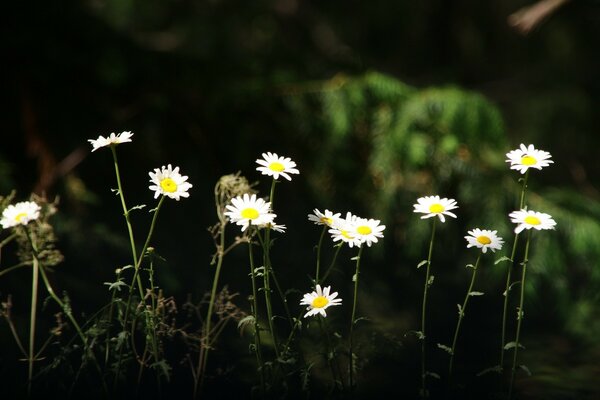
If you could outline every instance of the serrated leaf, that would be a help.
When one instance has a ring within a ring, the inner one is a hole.
[[[496,265],[502,262],[507,261],[512,261],[509,257],[505,256],[502,257],[498,259],[494,262],[494,265]]]
[[[519,365],[519,369],[520,368],[529,376],[533,375],[532,374],[528,367],[527,366],[522,364],[523,365]]]
[[[470,293],[469,291],[469,296],[480,296],[485,294],[482,292],[475,291],[471,291]]]
[[[516,347],[516,342],[514,341],[510,341],[512,342],[508,342],[504,347],[504,350],[508,350]],[[525,349],[525,347],[521,344],[519,344],[519,348],[521,348]]]
[[[415,331],[413,330],[408,332],[404,335],[406,336],[410,334],[414,334],[417,338],[417,339],[421,340],[425,339],[425,335],[421,332],[423,331]]]
[[[459,304],[457,304],[458,310],[459,317],[460,315],[461,317],[464,316],[463,309],[462,311],[462,306]]]
[[[443,344],[437,343],[437,347],[445,351],[451,355],[454,353],[450,347]]]
[[[144,204],[140,204],[142,205],[137,205],[132,207],[127,211],[130,212],[137,209],[142,209],[146,207],[146,205]]]
[[[428,260],[424,260],[420,262],[419,262],[417,266],[417,270],[418,269],[424,265],[428,263]]]

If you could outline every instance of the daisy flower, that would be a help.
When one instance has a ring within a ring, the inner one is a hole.
[[[359,236],[356,232],[356,227],[355,222],[358,218],[349,212],[348,211],[345,219],[338,218],[334,219],[334,221],[331,227],[328,231],[331,235],[333,242],[341,241],[347,243],[349,247],[360,246],[362,242]]]
[[[261,227],[259,228],[267,228],[280,233],[285,233],[285,232],[287,228],[285,225],[281,224],[277,224],[273,222],[268,222],[259,226]]]
[[[5,229],[19,225],[26,225],[30,222],[39,218],[41,207],[34,202],[28,201],[24,201],[9,206],[4,209],[2,213],[2,217],[0,223],[4,229]]]
[[[488,248],[493,252],[501,249],[504,242],[502,238],[497,235],[497,231],[483,230],[476,228],[468,232],[469,236],[464,236],[468,243],[467,248],[476,247],[481,249],[482,253],[486,253]]]
[[[263,159],[257,159],[256,163],[261,165],[255,169],[265,175],[273,176],[274,179],[278,179],[280,175],[287,179],[288,181],[292,181],[289,174],[299,174],[299,170],[295,168],[297,164],[288,157],[281,157],[274,153],[267,152],[262,154]]]
[[[227,210],[224,214],[229,217],[232,222],[242,226],[241,230],[244,231],[251,225],[262,226],[268,224],[274,224],[273,221],[276,216],[277,215],[270,212],[270,202],[266,202],[262,199],[256,197],[256,194],[249,195],[245,194],[242,196],[238,196],[232,199],[230,204],[226,205]]]
[[[186,192],[193,186],[187,182],[188,176],[182,176],[179,172],[179,167],[172,168],[171,163],[166,167],[162,165],[161,169],[155,168],[153,173],[149,171],[150,181],[153,185],[149,186],[149,189],[155,191],[154,198],[158,198],[161,194],[179,201],[180,197],[189,197],[189,193]]]
[[[377,243],[379,238],[383,238],[383,230],[385,229],[385,225],[381,225],[379,220],[360,218],[356,218],[354,221],[354,228],[353,233],[358,239],[362,243],[366,243],[370,247],[372,243]]]
[[[340,305],[343,299],[336,298],[338,294],[337,292],[330,294],[330,286],[326,287],[322,290],[320,285],[316,285],[316,290],[311,293],[304,294],[304,296],[299,305],[307,305],[308,312],[304,315],[304,318],[313,315],[320,314],[324,317],[326,317],[325,309],[331,306]]]
[[[341,213],[335,213],[335,214],[330,211],[326,209],[324,213],[321,213],[316,207],[313,211],[313,214],[308,214],[309,221],[313,222],[318,225],[326,225],[330,227],[333,225],[334,221],[340,217]]]
[[[556,223],[549,214],[538,212],[531,210],[521,209],[521,210],[510,213],[511,222],[518,224],[514,231],[517,234],[526,229],[547,230],[554,229]]]
[[[545,151],[536,149],[531,143],[527,148],[524,144],[520,144],[520,148],[509,152],[506,155],[506,162],[510,162],[511,166],[510,168],[519,171],[522,175],[530,168],[535,168],[540,170],[544,167],[549,166],[552,162],[550,153]]]
[[[125,131],[118,134],[112,133],[105,138],[103,136],[99,136],[98,139],[90,139],[88,140],[93,146],[92,152],[100,148],[127,142],[131,142],[131,138],[133,133],[129,131]]]
[[[458,216],[448,210],[458,208],[456,201],[453,199],[441,198],[437,196],[430,196],[422,197],[417,200],[418,204],[414,204],[414,212],[426,214],[420,218],[424,219],[432,217],[438,216],[441,222],[445,222],[445,215],[455,218]]]

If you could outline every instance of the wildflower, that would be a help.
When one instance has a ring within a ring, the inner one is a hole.
[[[442,223],[446,221],[444,215],[450,216],[456,218],[455,214],[449,211],[458,207],[456,201],[453,199],[441,198],[437,196],[428,196],[419,198],[417,204],[414,204],[414,212],[426,214],[420,218],[424,219],[432,217],[438,216]]]
[[[366,243],[370,247],[373,242],[376,243],[378,242],[378,238],[383,238],[383,230],[385,229],[385,225],[381,225],[379,220],[360,218],[356,218],[354,221],[353,232],[354,236],[356,236],[361,243]]]
[[[334,224],[334,220],[338,219],[341,214],[336,212],[335,214],[330,211],[326,209],[324,213],[321,213],[316,207],[313,211],[313,214],[308,214],[309,221],[313,222],[318,225],[326,225],[330,227]]]
[[[10,205],[3,210],[0,223],[4,229],[5,229],[19,225],[26,225],[30,222],[39,218],[41,207],[34,202],[27,201],[17,203],[14,205]]]
[[[280,174],[289,181],[291,181],[290,174],[299,174],[299,170],[295,168],[297,164],[288,157],[281,157],[274,153],[267,152],[262,154],[263,159],[257,159],[256,163],[261,165],[255,169],[265,175],[273,176],[274,179],[278,179]]]
[[[153,185],[149,186],[149,189],[155,191],[154,199],[160,195],[164,195],[173,199],[179,201],[180,197],[189,197],[189,193],[186,192],[193,186],[187,182],[188,176],[182,176],[179,172],[179,167],[172,168],[171,163],[166,167],[162,165],[161,169],[155,168],[153,172],[149,172],[150,180]]]
[[[285,233],[285,232],[287,228],[285,225],[281,224],[277,224],[273,222],[268,222],[259,226],[261,227],[259,228],[265,228],[270,229],[277,232],[281,233]]]
[[[519,171],[522,175],[530,168],[535,168],[540,170],[544,167],[549,166],[552,162],[550,153],[545,151],[536,149],[531,143],[527,148],[524,144],[520,144],[520,148],[509,152],[505,155],[507,156],[506,162],[510,162],[511,166],[510,168]]]
[[[334,221],[331,227],[328,231],[331,235],[333,242],[341,241],[347,243],[349,247],[357,246],[358,247],[362,244],[361,240],[355,231],[355,222],[358,218],[349,212],[348,211],[345,219],[338,218],[334,219]]]
[[[522,210],[509,213],[510,221],[519,225],[515,228],[515,233],[519,233],[525,229],[547,230],[554,229],[556,223],[549,214],[538,212],[531,210],[522,209]]]
[[[343,299],[336,298],[338,294],[337,292],[330,294],[330,286],[326,287],[322,290],[320,285],[316,285],[316,290],[311,293],[304,294],[304,296],[299,305],[307,305],[308,312],[304,315],[305,318],[313,315],[320,314],[324,317],[326,317],[325,309],[331,306],[340,305]]]
[[[256,197],[256,194],[249,195],[245,194],[242,196],[238,196],[232,199],[230,204],[226,205],[227,210],[224,214],[231,219],[232,222],[242,226],[242,232],[246,230],[251,225],[262,226],[268,224],[272,224],[276,214],[270,213],[270,202],[266,202],[262,199]]]
[[[110,146],[127,142],[131,142],[131,138],[133,133],[129,131],[125,131],[118,134],[112,133],[105,138],[103,136],[99,136],[98,139],[90,139],[88,140],[93,146],[92,152],[102,147]]]
[[[497,231],[483,230],[476,228],[468,232],[469,236],[464,236],[468,243],[467,248],[476,247],[481,249],[482,253],[486,253],[488,248],[493,252],[501,249],[504,242],[502,238],[497,235]]]

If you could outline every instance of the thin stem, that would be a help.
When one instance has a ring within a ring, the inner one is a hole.
[[[35,358],[35,335],[36,319],[38,295],[39,265],[39,263],[34,249],[32,274],[31,300],[30,319],[29,351],[28,364],[28,388],[27,386],[28,397],[31,396],[33,373],[33,365]]]
[[[269,252],[269,234],[270,230],[268,228],[265,233],[265,239],[261,241],[261,234],[257,229],[257,235],[262,244],[263,250],[263,265],[264,269],[263,274],[263,288],[264,294],[269,328],[273,342],[276,358],[279,358],[279,348],[275,330],[274,330],[272,306],[271,303],[271,295],[270,280],[271,272]]]
[[[334,256],[326,272],[321,280],[321,281],[325,281],[327,277],[328,277],[334,266],[336,262],[338,255],[340,251],[343,246],[343,242],[341,242],[337,245],[336,246],[337,248],[334,254]]]
[[[426,266],[426,273],[424,285],[422,306],[421,325],[421,338],[422,342],[421,351],[421,394],[423,398],[427,398],[428,394],[426,384],[426,309],[428,289],[430,285],[429,281],[430,279],[430,271],[432,252],[436,229],[436,217],[433,217],[431,235]]]
[[[523,269],[522,274],[520,286],[520,295],[519,306],[517,316],[517,326],[514,350],[512,370],[511,373],[511,377],[508,395],[508,399],[511,399],[517,365],[517,360],[519,347],[521,327],[524,314],[523,309],[525,289],[525,283],[526,271],[528,260],[529,247],[530,243],[531,235],[531,230],[529,230],[526,243],[525,252],[522,264]]]
[[[260,333],[260,326],[258,320],[258,310],[257,289],[256,285],[254,261],[252,246],[252,241],[249,239],[248,245],[252,287],[252,310],[254,318],[254,326],[255,330],[254,337],[254,344],[258,367],[260,372],[261,394],[261,399],[266,395],[265,384],[264,367],[262,359],[262,355]]]
[[[353,342],[353,333],[355,322],[357,303],[358,292],[359,274],[360,263],[363,249],[362,244],[359,248],[358,254],[356,257],[356,268],[354,278],[354,285],[353,306],[352,310],[350,327],[349,338],[349,388],[351,393],[355,387],[354,378],[354,365]]]
[[[225,230],[226,222],[221,222],[219,234],[219,244],[217,250],[217,262],[211,293],[205,324],[205,331],[203,339],[204,345],[201,344],[199,354],[198,365],[194,383],[193,398],[196,398],[198,391],[198,387],[202,388],[205,375],[208,356],[211,344],[210,338],[211,322],[221,268],[224,256],[225,234]]]
[[[16,269],[26,266],[32,265],[32,263],[28,261],[26,261],[14,265],[5,269],[1,271],[0,272],[0,276],[1,276]]]
[[[454,357],[456,348],[456,344],[460,329],[461,325],[467,306],[468,301],[471,296],[471,294],[474,284],[478,266],[481,258],[481,252],[477,258],[473,271],[472,276],[469,287],[466,294],[461,310],[459,311],[459,315],[455,331],[450,355],[449,368],[449,379],[452,375]]]
[[[333,347],[330,336],[329,331],[327,327],[323,327],[324,319],[318,314],[317,319],[322,336],[323,334],[326,338],[326,351],[324,355],[327,363],[330,369],[331,375],[335,390],[339,390],[338,386],[343,385],[343,381],[341,377],[341,372],[337,370],[339,370],[339,365],[337,365],[335,354],[335,350]],[[343,393],[343,386],[342,391]]]
[[[512,250],[511,252],[510,263],[507,273],[506,285],[505,286],[503,307],[502,328],[501,338],[500,359],[499,366],[501,370],[504,368],[504,356],[506,341],[506,327],[508,308],[508,303],[509,293],[511,286],[511,279],[512,271],[514,268],[514,263],[519,234],[517,232],[514,238]],[[519,210],[523,209],[525,202],[525,196],[529,174],[529,170],[527,170],[522,182],[523,182],[521,190],[519,205]]]

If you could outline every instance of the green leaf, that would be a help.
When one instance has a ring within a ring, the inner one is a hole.
[[[502,262],[507,261],[512,261],[509,257],[505,256],[502,257],[498,259],[494,262],[494,265],[496,265]]]
[[[419,340],[424,340],[425,338],[425,336],[422,331],[418,331],[413,330],[409,331],[404,335],[406,336],[410,334],[414,334]]]
[[[529,376],[533,375],[532,374],[528,367],[527,366],[522,364],[523,365],[519,365],[519,369],[520,368]]]
[[[461,305],[459,304],[457,304],[458,309],[458,313],[460,317],[464,316],[464,313]]]
[[[452,349],[448,346],[438,343],[437,342],[437,347],[445,351],[451,355],[453,354],[453,353]]]
[[[428,283],[427,281],[427,286],[431,286],[433,282],[435,277],[433,276],[435,275],[431,275],[429,278]]]
[[[472,268],[475,269],[475,266],[472,264],[468,264],[464,267],[468,268]]]
[[[144,204],[140,204],[142,205],[137,205],[132,207],[127,211],[130,212],[137,209],[142,209],[146,207],[146,205]]]
[[[480,296],[485,294],[482,292],[475,291],[471,291],[470,293],[469,291],[469,296]]]
[[[254,323],[255,321],[255,319],[253,315],[249,315],[243,318],[239,321],[237,327],[239,331],[240,329],[240,333],[243,333],[244,329],[249,325]]]
[[[419,262],[417,266],[417,270],[418,269],[424,265],[428,263],[428,260],[424,260],[420,262]]]
[[[105,285],[109,286],[109,291],[111,291],[115,289],[118,291],[120,291],[122,286],[123,286],[127,287],[128,285],[122,281],[117,281],[115,282],[104,282],[104,286]]]
[[[426,374],[427,375],[437,379],[441,379],[439,374],[438,374],[434,372],[427,371]]]
[[[477,373],[476,376],[481,376],[491,372],[495,372],[500,373],[502,372],[502,367],[499,365],[495,365],[497,366],[490,367],[483,370]]]
[[[504,347],[504,350],[508,350],[516,347],[516,342],[514,341],[510,341],[512,342],[508,342]],[[525,347],[521,344],[519,344],[519,348],[521,348],[525,349]]]

